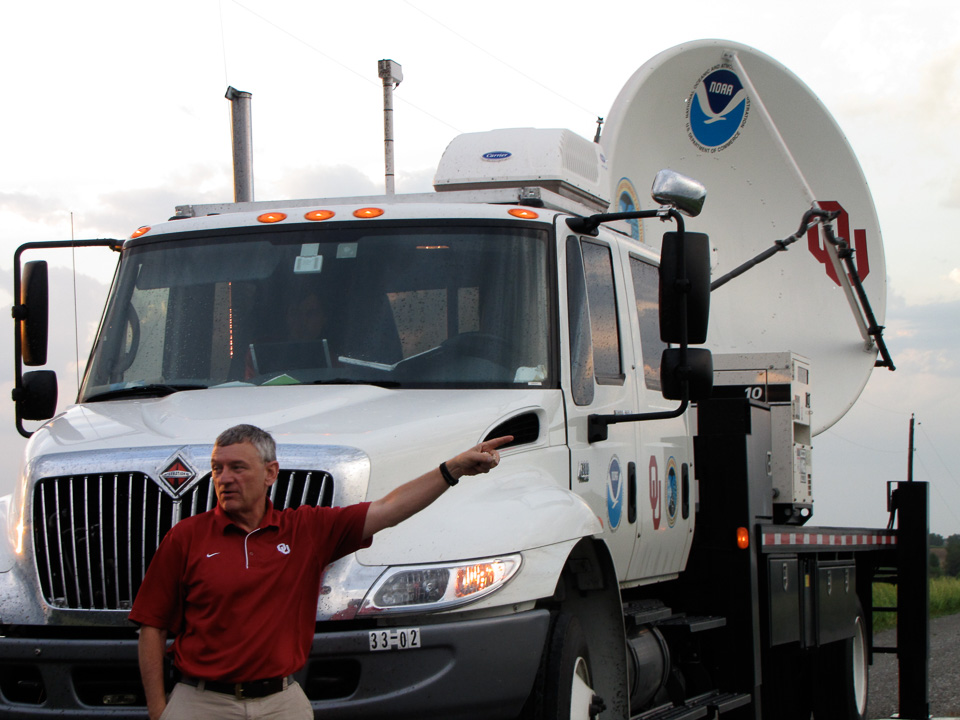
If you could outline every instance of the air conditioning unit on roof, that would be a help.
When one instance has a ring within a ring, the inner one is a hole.
[[[598,212],[605,211],[609,206],[607,174],[608,168],[600,146],[566,129],[515,128],[463,134],[453,139],[440,160],[434,182],[435,191],[470,190],[511,187],[541,187],[582,203]]]

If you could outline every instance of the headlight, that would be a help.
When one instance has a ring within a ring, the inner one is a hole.
[[[499,589],[515,575],[521,564],[521,556],[517,554],[500,558],[486,559],[463,563],[397,567],[389,568],[368,592],[358,614],[427,610],[432,611],[453,607],[474,601]]]

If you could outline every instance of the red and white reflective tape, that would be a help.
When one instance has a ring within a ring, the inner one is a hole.
[[[816,533],[802,532],[765,532],[762,537],[762,543],[764,547],[788,546],[828,546],[841,547],[864,546],[895,546],[897,542],[896,536],[891,534],[867,533],[842,533],[820,532]]]

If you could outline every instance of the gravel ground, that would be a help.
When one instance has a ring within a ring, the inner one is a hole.
[[[960,717],[960,613],[930,620],[929,704],[931,716],[935,718]],[[869,671],[869,688],[868,711],[871,718],[891,718],[898,710],[897,660],[895,655],[874,655],[874,662]],[[875,636],[874,644],[880,646],[894,646],[896,641],[895,630],[887,630]]]

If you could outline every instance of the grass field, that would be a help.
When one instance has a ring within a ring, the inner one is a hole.
[[[960,578],[941,577],[930,579],[930,614],[931,618],[960,612]],[[875,583],[873,587],[874,606],[884,606],[889,607],[896,606],[896,589],[893,585],[881,583]],[[895,617],[893,613],[877,613],[874,617],[874,633],[891,628],[895,626]]]

